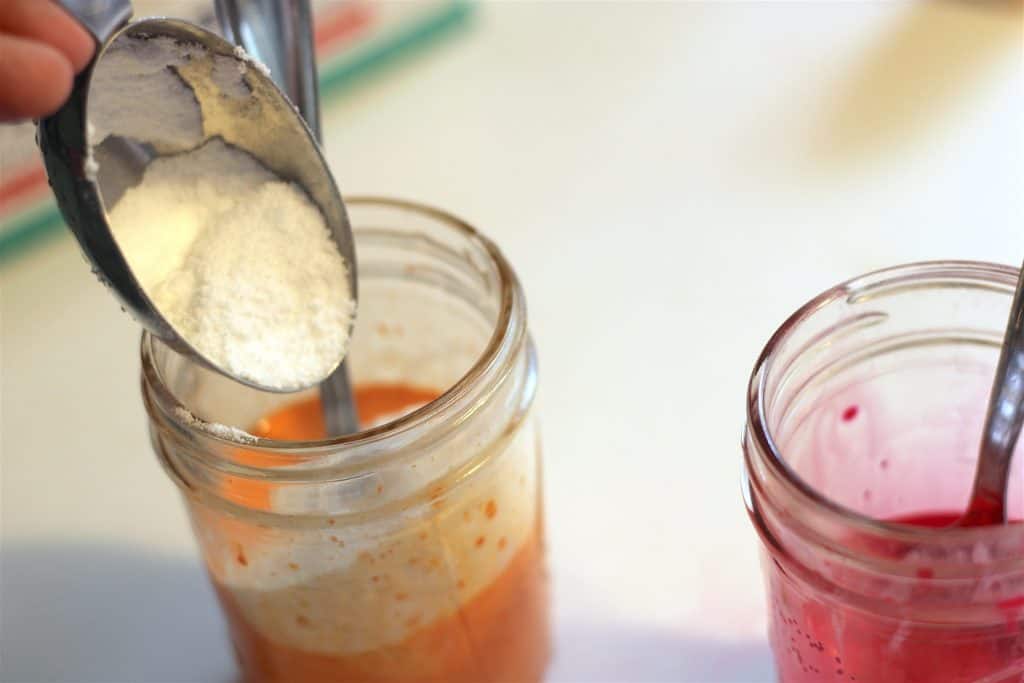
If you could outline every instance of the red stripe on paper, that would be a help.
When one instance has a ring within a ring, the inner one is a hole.
[[[10,179],[0,185],[0,209],[4,209],[14,202],[30,198],[36,195],[42,195],[44,190],[47,186],[47,177],[43,167],[37,160],[28,165],[16,171]]]
[[[318,52],[322,57],[326,49],[334,44],[356,36],[372,23],[374,13],[371,4],[360,2],[349,2],[333,12],[326,12],[316,17],[315,24],[315,44]]]

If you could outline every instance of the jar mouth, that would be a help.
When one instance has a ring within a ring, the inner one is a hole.
[[[747,436],[753,443],[754,449],[746,449],[743,492],[752,514],[756,514],[753,491],[756,486],[752,457],[758,459],[791,496],[838,523],[861,532],[913,543],[934,542],[937,536],[956,542],[967,539],[982,540],[1005,533],[1005,525],[936,529],[906,525],[870,517],[830,499],[806,482],[787,462],[768,425],[769,397],[767,381],[776,354],[795,329],[820,309],[836,301],[861,301],[880,294],[942,282],[956,282],[958,286],[1003,290],[1016,288],[1019,271],[1014,267],[993,263],[958,260],[915,262],[873,271],[838,284],[808,301],[784,321],[769,339],[754,366],[749,380],[747,402]]]
[[[280,440],[249,434],[240,430],[201,429],[206,423],[191,415],[191,410],[176,397],[162,377],[155,361],[154,336],[147,332],[142,335],[141,352],[144,399],[150,408],[159,410],[161,417],[182,433],[194,432],[198,424],[205,438],[227,445],[251,450],[272,452],[282,456],[282,463],[297,464],[323,453],[366,446],[414,431],[450,413],[449,419],[458,420],[459,407],[473,391],[489,379],[500,380],[508,370],[504,367],[517,349],[526,342],[525,306],[519,282],[511,266],[497,246],[468,223],[446,211],[414,201],[373,195],[364,195],[345,199],[348,206],[404,209],[434,219],[457,232],[479,248],[494,269],[498,286],[498,308],[493,331],[480,355],[465,373],[434,400],[387,423],[353,433],[314,440]],[[274,467],[277,477],[284,474],[282,468]],[[382,455],[379,464],[391,458]],[[264,468],[242,468],[256,471]]]

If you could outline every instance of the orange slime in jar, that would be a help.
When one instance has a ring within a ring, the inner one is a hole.
[[[540,683],[549,657],[546,576],[541,518],[539,514],[535,530],[488,585],[448,614],[414,629],[404,640],[366,651],[342,654],[307,651],[290,644],[277,643],[247,621],[228,588],[214,583],[227,617],[231,635],[245,683],[527,683]],[[366,385],[355,388],[354,397],[361,424],[369,425],[385,416],[401,413],[436,398],[439,392],[401,385]],[[261,419],[251,431],[254,435],[285,440],[312,440],[324,437],[324,427],[318,398],[312,398],[292,404]]]

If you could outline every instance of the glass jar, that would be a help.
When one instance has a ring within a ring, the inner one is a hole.
[[[944,528],[966,510],[991,382],[1017,278],[1013,268],[979,263],[947,262],[903,266],[865,275],[827,291],[803,306],[770,339],[755,367],[748,392],[744,490],[748,512],[763,542],[763,564],[769,603],[769,632],[782,683],[813,681],[1020,683],[1024,678],[1024,523],[1024,471],[1021,453],[1016,453],[1010,488],[1010,514],[1019,523],[979,528]]]
[[[549,656],[548,606],[538,434],[532,409],[537,377],[536,355],[528,335],[525,302],[514,272],[494,245],[458,218],[420,205],[387,199],[361,199],[348,202],[359,258],[359,316],[348,360],[363,432],[325,440],[315,391],[305,396],[260,393],[205,370],[145,334],[142,341],[143,393],[155,452],[184,495],[202,555],[225,612],[239,663],[246,681],[540,682]]]

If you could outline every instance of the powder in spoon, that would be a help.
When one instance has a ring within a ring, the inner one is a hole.
[[[325,378],[344,356],[354,311],[345,262],[331,236],[321,213],[300,188],[275,176],[251,156],[214,137],[195,150],[154,160],[147,168],[139,185],[128,189],[108,214],[118,245],[148,297],[181,337],[213,364],[232,375],[266,387],[287,391],[308,387]]]

